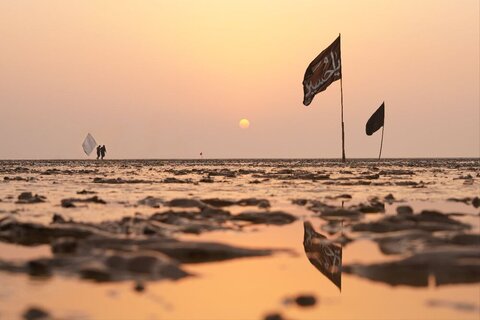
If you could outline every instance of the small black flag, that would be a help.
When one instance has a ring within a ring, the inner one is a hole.
[[[369,119],[367,122],[366,127],[366,134],[370,136],[382,127],[384,126],[384,116],[385,112],[384,109],[384,103],[382,103],[382,104],[373,114]]]
[[[309,65],[305,73],[303,82],[304,94],[304,99],[303,103],[306,107],[310,104],[316,94],[323,91],[334,81],[341,79],[341,62],[340,39],[340,35],[333,43],[319,54]]]

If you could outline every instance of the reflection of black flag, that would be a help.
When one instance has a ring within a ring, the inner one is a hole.
[[[340,35],[333,43],[319,54],[309,65],[305,73],[303,82],[304,94],[304,99],[303,103],[306,107],[310,104],[316,94],[323,91],[334,81],[341,79],[341,65],[340,42]]]
[[[384,103],[382,103],[382,104],[373,114],[369,119],[367,122],[366,127],[366,134],[370,136],[382,127],[384,126],[384,116],[385,112],[384,109]]]
[[[312,264],[341,290],[342,255],[342,247],[335,244],[330,241],[323,235],[315,232],[310,222],[306,221],[304,224],[304,247],[307,257]]]

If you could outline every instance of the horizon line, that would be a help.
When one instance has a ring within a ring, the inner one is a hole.
[[[282,158],[278,157],[274,157],[270,158],[268,157],[248,158],[250,157],[243,158],[237,157],[239,158],[111,158],[107,159],[85,158],[86,159],[78,158],[36,158],[0,159],[0,161],[100,161],[126,161],[124,160],[133,161],[174,161],[184,161],[186,160],[191,161],[214,160],[323,160],[342,161],[342,158],[336,157],[329,158],[303,157],[305,158],[289,157]],[[385,160],[392,160],[409,159],[416,160],[429,159],[427,160],[436,159],[476,159],[480,160],[480,156],[464,156],[430,157],[419,156],[421,157],[387,157],[379,159],[375,157],[366,157],[348,158],[345,160],[374,160],[378,161]]]

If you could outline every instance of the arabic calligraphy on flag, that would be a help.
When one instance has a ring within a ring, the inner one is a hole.
[[[340,39],[340,35],[331,45],[324,50],[311,62],[306,70],[303,81],[304,97],[303,105],[308,106],[311,102],[316,94],[323,91],[334,81],[341,79],[341,62]]]
[[[325,276],[341,290],[342,255],[342,247],[333,243],[323,235],[314,231],[312,224],[306,220],[304,223],[304,249],[308,259],[312,265],[313,265]]]

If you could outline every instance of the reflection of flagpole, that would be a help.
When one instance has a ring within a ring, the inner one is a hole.
[[[342,161],[345,162],[345,140],[344,127],[343,108],[343,67],[343,62],[341,62],[341,67],[342,73],[340,78],[341,96],[341,117],[342,137]],[[339,38],[341,36],[340,32],[339,34]],[[342,61],[341,58],[340,56],[340,61]],[[340,55],[341,53],[341,48],[340,50]]]
[[[381,144],[380,146],[379,159],[380,161],[382,151],[383,143],[384,129],[384,125],[383,123],[382,130]]]

